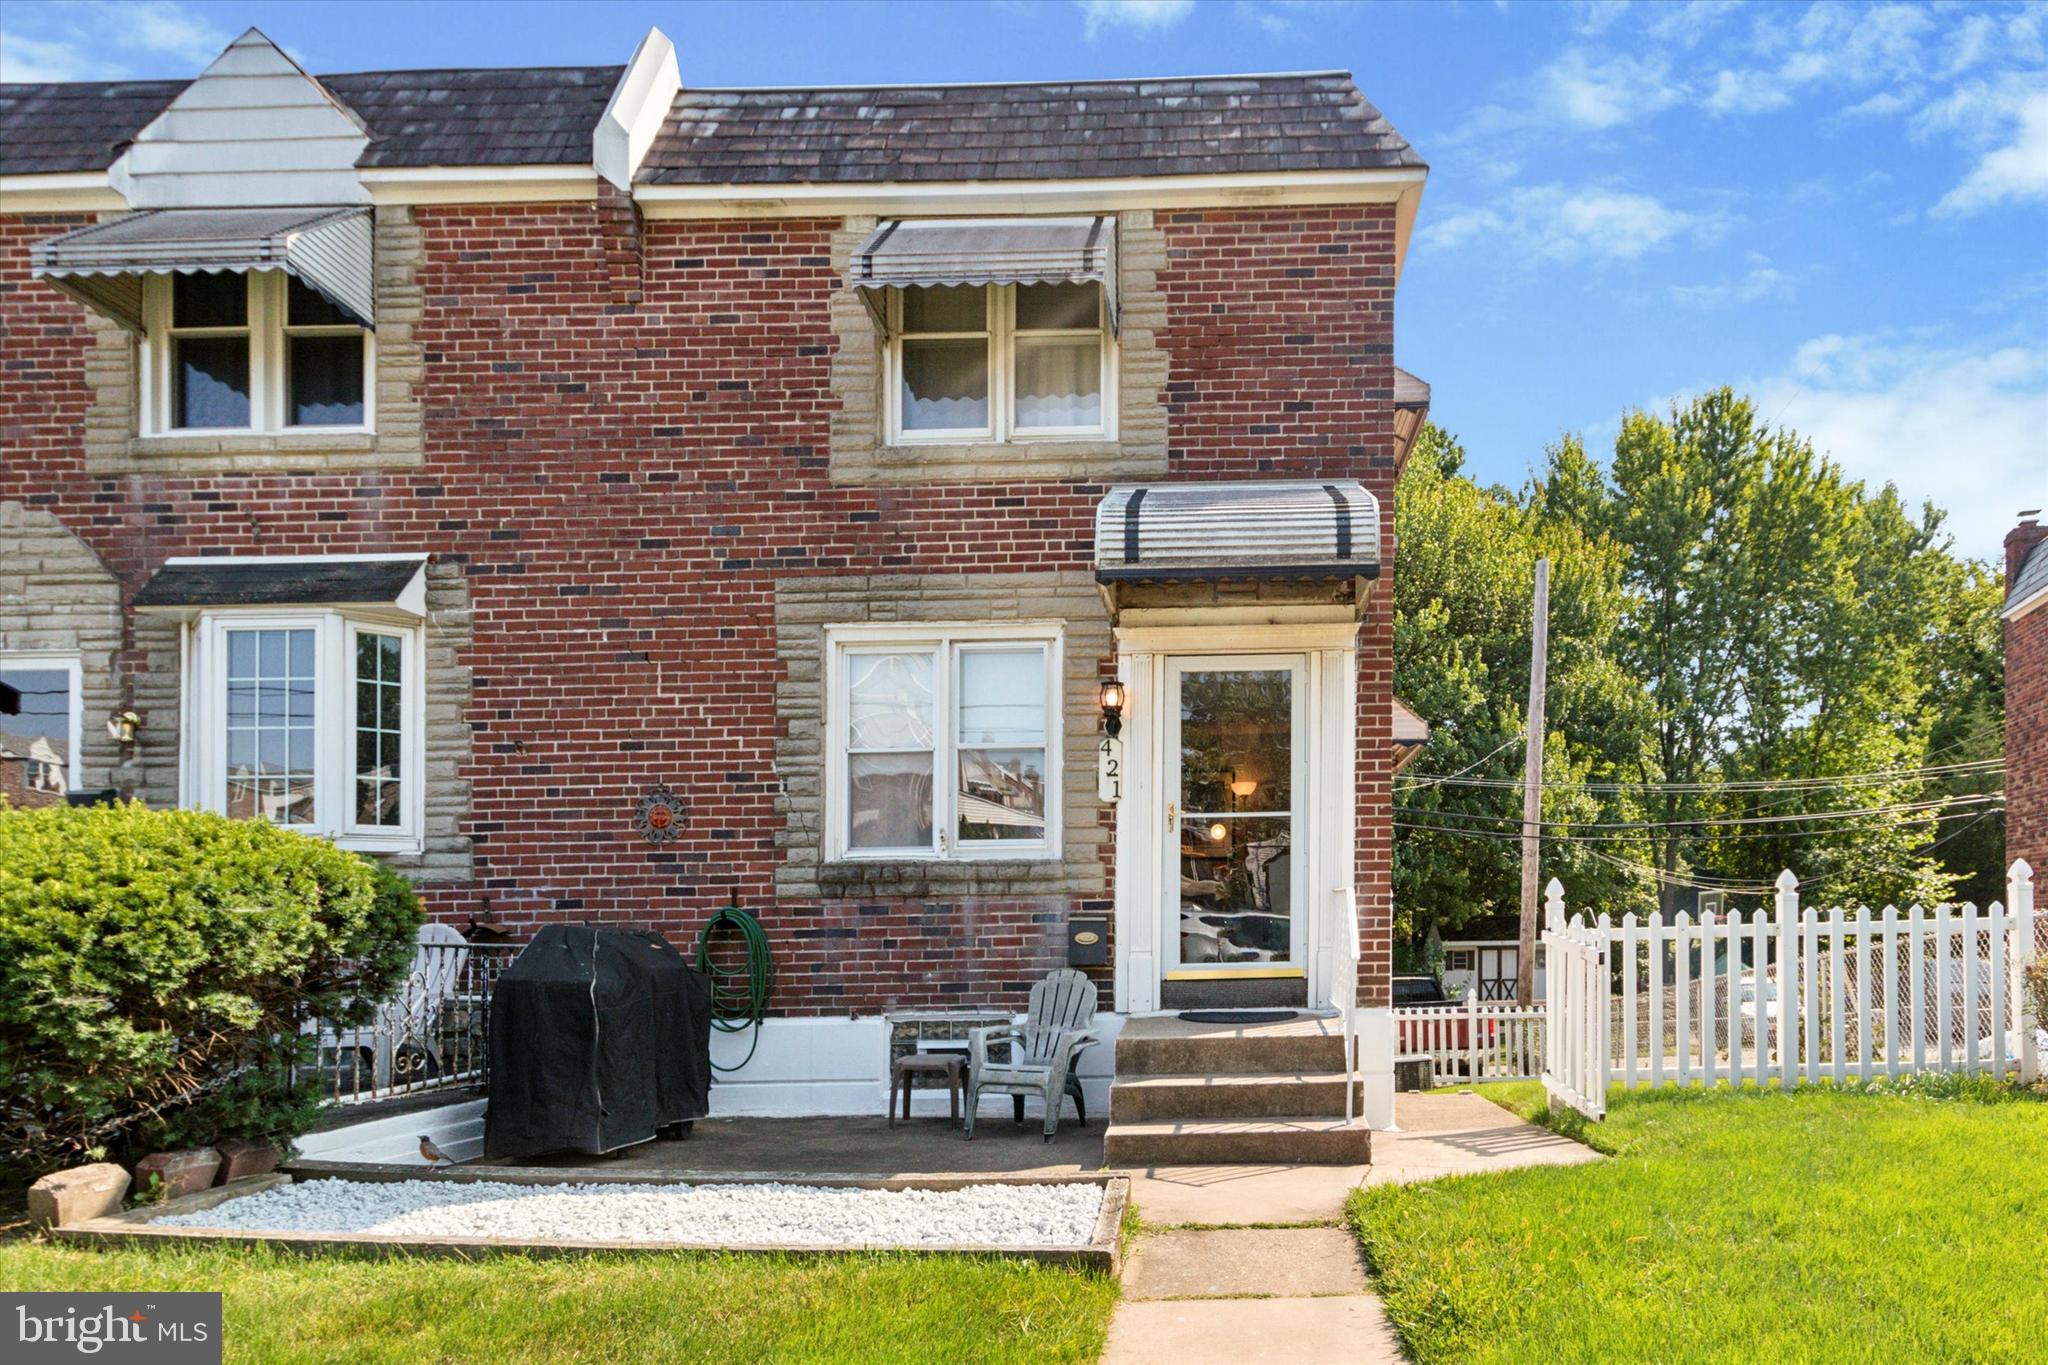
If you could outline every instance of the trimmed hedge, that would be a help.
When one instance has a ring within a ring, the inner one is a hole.
[[[137,803],[117,807],[0,809],[0,1158],[12,1178],[25,1178],[71,1162],[244,1136],[288,1141],[310,1125],[321,1103],[304,1018],[364,1023],[410,967],[421,917],[416,897],[402,877],[327,842],[261,823],[200,812],[150,810]]]

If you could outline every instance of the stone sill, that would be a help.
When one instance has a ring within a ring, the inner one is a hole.
[[[831,480],[837,484],[967,482],[1072,479],[1096,481],[1158,477],[1166,473],[1164,449],[1154,446],[1127,446],[1115,440],[1047,441],[1008,443],[942,444],[907,444],[876,446],[865,458],[836,452],[831,463]]]
[[[116,446],[88,451],[87,473],[224,473],[273,471],[416,467],[424,461],[417,440],[384,445],[377,433],[347,432],[324,434],[178,435],[131,437]]]

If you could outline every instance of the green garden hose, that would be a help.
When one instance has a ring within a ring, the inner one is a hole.
[[[699,934],[695,966],[712,977],[712,1027],[728,1034],[752,1029],[753,1035],[746,1057],[731,1067],[711,1063],[715,1071],[732,1072],[744,1067],[758,1048],[761,1027],[773,983],[773,963],[765,931],[754,917],[734,904],[715,913]],[[738,932],[745,950],[745,966],[727,969],[713,963],[710,948],[713,933],[722,928]],[[746,979],[743,985],[734,982],[743,975]]]

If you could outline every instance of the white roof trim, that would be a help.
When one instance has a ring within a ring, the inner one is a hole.
[[[632,192],[647,219],[713,219],[752,216],[781,217],[860,214],[888,217],[1110,213],[1126,209],[1170,209],[1394,203],[1396,268],[1402,267],[1427,171],[1417,167],[1372,169],[1033,181],[889,182],[866,184],[636,184]]]
[[[2035,611],[2048,606],[2048,587],[2044,587],[2026,598],[2007,604],[2001,614],[2003,620],[2014,621]]]
[[[635,49],[594,131],[592,163],[600,175],[619,189],[630,190],[634,175],[661,129],[682,85],[674,44],[658,27],[651,27]]]

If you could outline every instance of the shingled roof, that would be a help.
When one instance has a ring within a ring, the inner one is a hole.
[[[2008,608],[2016,608],[2048,590],[2048,540],[2043,540],[2033,546],[2015,574],[2007,592]]]
[[[346,73],[317,78],[368,126],[372,141],[358,162],[365,167],[589,164],[593,131],[624,68],[615,66]],[[182,81],[0,84],[0,174],[96,171],[110,167],[125,146],[190,83]]]
[[[113,164],[126,141],[158,115],[190,83],[185,81],[123,81],[0,85],[0,174],[32,174],[105,170]]]
[[[638,177],[654,184],[852,183],[1091,178],[1422,167],[1413,149],[1341,71],[1271,75],[1049,83],[682,91]],[[593,132],[624,68],[604,66],[346,73],[317,78],[369,128],[372,141],[358,162],[366,167],[588,164]],[[0,175],[103,170],[188,84],[175,81],[0,85]]]
[[[1343,71],[1271,75],[1049,83],[737,90],[682,90],[639,172],[640,181],[658,184],[820,183],[1051,179],[1421,167],[1420,158]]]
[[[616,66],[377,72],[324,76],[317,78],[369,126],[373,140],[357,163],[363,167],[588,164],[592,154],[592,135],[624,68]]]

